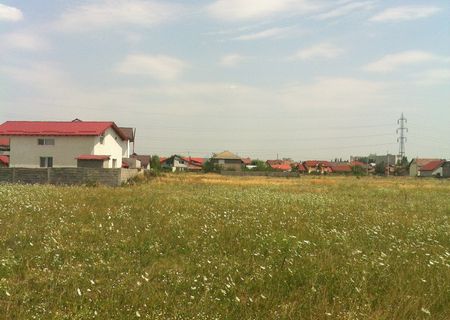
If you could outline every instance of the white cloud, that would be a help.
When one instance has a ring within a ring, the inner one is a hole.
[[[285,37],[293,31],[293,27],[281,27],[279,28],[272,28],[252,33],[249,33],[238,36],[233,39],[236,40],[247,41],[250,40],[256,40],[274,38],[280,38]]]
[[[365,66],[366,71],[382,73],[389,72],[406,65],[411,65],[438,60],[442,59],[437,56],[431,53],[422,51],[406,51],[398,53],[385,55],[384,57]]]
[[[36,51],[48,49],[49,45],[44,39],[37,35],[32,33],[24,32],[18,32],[2,35],[0,35],[0,47],[2,50],[15,49],[32,51]]]
[[[316,2],[309,0],[230,0],[217,0],[206,8],[210,15],[221,20],[232,21],[249,20],[265,18],[281,13],[298,14],[310,13],[316,10],[320,7]]]
[[[329,11],[320,14],[316,16],[318,19],[323,20],[344,16],[352,13],[364,11],[368,11],[374,7],[373,2],[374,1],[358,1],[354,2],[347,2],[342,5],[335,8]]]
[[[330,59],[334,58],[340,55],[345,52],[345,50],[334,45],[330,43],[321,43],[311,47],[299,50],[293,58],[295,59],[306,60],[319,58]]]
[[[434,69],[428,70],[421,74],[417,76],[417,83],[423,85],[433,85],[446,84],[450,84],[450,69],[448,68],[444,69],[440,68],[442,69]]]
[[[86,31],[99,28],[108,28],[125,24],[138,26],[147,27],[163,23],[177,18],[181,11],[181,6],[164,2],[136,0],[102,0],[94,3],[77,6],[69,10],[62,15],[57,23],[57,28],[61,30],[72,31]]]
[[[294,85],[286,88],[281,92],[280,96],[284,98],[285,104],[292,109],[306,108],[311,109],[315,108],[332,109],[343,109],[362,108],[376,104],[376,102],[385,98],[383,92],[385,85],[378,82],[342,77],[333,77],[331,78],[326,77],[322,78],[317,78],[313,83],[307,84]]]
[[[148,76],[160,80],[174,80],[180,77],[182,73],[188,65],[187,63],[179,59],[165,55],[154,55],[134,54],[130,54],[125,59],[117,68],[117,71],[124,74],[140,75]]]
[[[378,22],[387,21],[404,21],[430,17],[440,11],[441,9],[435,6],[415,5],[409,6],[401,6],[397,7],[389,8],[374,16],[369,20]]]
[[[0,3],[0,21],[9,21],[14,22],[19,21],[23,19],[23,13],[18,8],[7,6],[3,4]]]
[[[230,54],[223,56],[220,60],[220,64],[223,66],[228,67],[232,67],[237,65],[244,60],[244,57],[242,55],[238,54]]]
[[[224,56],[220,59],[220,65],[224,66],[225,67],[234,67],[236,66],[244,60],[245,58],[239,54],[235,53],[231,53]]]

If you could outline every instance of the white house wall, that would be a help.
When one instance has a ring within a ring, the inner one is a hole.
[[[123,148],[127,148],[127,141],[123,141],[117,134],[113,129],[110,128],[105,131],[104,138],[104,144],[100,143],[100,137],[95,137],[94,155],[109,155],[110,159],[108,163],[108,168],[113,168],[113,160],[116,159],[116,168],[121,168],[122,164],[122,159],[128,151],[124,152]]]
[[[12,136],[10,139],[10,167],[15,167],[40,168],[40,157],[53,157],[53,167],[77,167],[77,162],[76,157],[82,154],[93,154],[96,137],[75,137],[71,136],[63,137],[58,136],[56,137],[45,136],[47,137],[35,136]],[[38,145],[38,138],[48,138],[56,140],[54,145]]]

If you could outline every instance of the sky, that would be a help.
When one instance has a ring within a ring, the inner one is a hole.
[[[352,155],[398,153],[397,120],[403,112],[408,120],[407,157],[429,157],[450,158],[450,0],[401,0],[193,0],[189,1],[125,0],[0,0],[0,123],[9,120],[83,120],[114,121],[120,126],[136,127],[136,152],[143,154],[207,156],[227,149],[242,156],[262,159],[291,158],[297,160],[347,158]]]

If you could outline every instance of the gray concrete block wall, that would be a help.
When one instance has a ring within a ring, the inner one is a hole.
[[[121,183],[139,174],[139,170],[127,169],[86,168],[42,168],[37,169],[25,168],[0,168],[0,182],[9,183],[43,184],[73,185],[88,184],[99,184],[111,186],[120,186]]]

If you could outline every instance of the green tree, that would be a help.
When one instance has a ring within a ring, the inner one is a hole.
[[[221,170],[221,169],[220,165],[214,163],[210,161],[212,160],[208,160],[203,164],[203,168],[204,172],[220,172]]]
[[[381,163],[376,164],[375,169],[375,173],[380,175],[384,175],[385,173],[385,169],[386,167],[384,162],[379,162]]]
[[[156,171],[160,171],[161,170],[161,166],[160,159],[158,155],[155,155],[151,157],[151,163],[150,161],[151,166],[151,170],[152,169]]]
[[[270,168],[264,161],[260,160],[253,160],[252,163],[252,165],[256,166],[256,168],[252,170],[257,171],[268,171]]]

